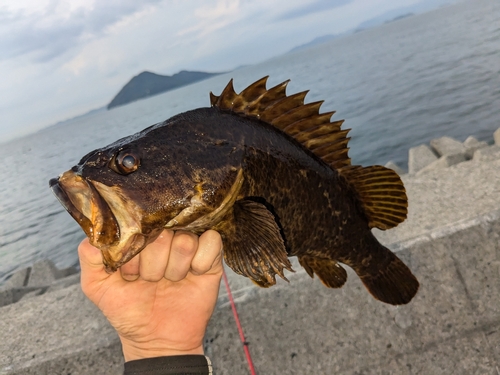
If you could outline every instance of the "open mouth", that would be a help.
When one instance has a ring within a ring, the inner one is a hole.
[[[73,218],[82,228],[87,236],[91,239],[93,230],[91,221],[83,213],[78,210],[65,192],[61,187],[59,183],[59,178],[53,178],[49,181],[49,185],[52,191],[61,204],[66,210]]]
[[[89,182],[69,170],[58,178],[54,178],[49,181],[49,186],[61,204],[81,227],[90,240],[91,244],[98,244],[101,246],[111,246],[120,241],[120,229],[118,223],[109,206],[96,189],[91,182]]]
[[[58,178],[54,178],[49,181],[49,186],[61,204],[81,227],[89,239],[91,244],[101,250],[106,271],[112,273],[136,255],[149,243],[155,240],[163,228],[151,229],[144,235],[137,215],[142,211],[134,205],[133,200],[128,200],[114,187],[110,187],[95,181],[89,181],[71,170],[64,173]]]

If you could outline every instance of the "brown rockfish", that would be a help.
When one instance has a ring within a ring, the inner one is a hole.
[[[225,263],[237,273],[246,276],[263,288],[275,284],[275,274],[285,279],[284,269],[292,271],[288,257],[296,256],[311,278],[315,274],[327,287],[338,288],[346,282],[347,274],[341,263],[352,267],[371,294],[381,301],[392,304],[407,304],[417,292],[420,283],[402,261],[373,236],[370,228],[389,229],[404,221],[407,215],[407,198],[403,184],[397,173],[382,166],[355,167],[348,156],[348,129],[342,129],[342,121],[329,121],[334,112],[318,113],[322,102],[304,103],[307,91],[287,96],[285,91],[288,81],[266,90],[266,76],[236,94],[231,80],[219,96],[210,94],[211,106],[182,113],[88,154],[73,168],[49,183],[61,203],[82,228],[93,245],[101,249],[105,266],[109,272],[115,271],[155,239],[164,228],[189,231],[200,234],[211,228],[219,232],[223,240]]]

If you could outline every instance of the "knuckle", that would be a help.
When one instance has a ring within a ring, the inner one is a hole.
[[[191,269],[195,272],[199,274],[203,274],[210,270],[211,266],[211,264],[208,264],[208,263],[201,260],[194,259],[191,265]]]
[[[215,247],[220,248],[222,244],[222,239],[219,233],[214,230],[209,229],[202,235],[204,240],[208,246],[212,246]]]
[[[158,282],[162,277],[162,275],[158,276],[157,274],[152,273],[148,273],[142,274],[141,272],[141,278],[146,281],[151,282]]]
[[[140,277],[139,276],[138,274],[122,274],[122,278],[126,281],[130,281],[131,282],[136,280]]]
[[[182,280],[185,276],[180,273],[176,272],[169,272],[167,271],[164,276],[164,278],[172,282],[177,282]]]
[[[190,256],[197,251],[197,240],[195,236],[190,234],[185,233],[181,233],[176,236],[173,248],[178,253],[185,256]]]

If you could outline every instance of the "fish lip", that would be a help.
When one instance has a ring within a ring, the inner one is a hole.
[[[119,224],[114,215],[108,203],[101,195],[91,182],[72,170],[66,172],[57,178],[53,178],[49,181],[49,185],[52,191],[61,204],[66,210],[81,227],[94,246],[101,245],[98,247],[107,246],[111,246],[120,241],[120,231]],[[85,210],[78,207],[72,199],[69,191],[72,189],[83,191],[88,190],[85,198],[89,201],[90,207],[90,211],[85,214]],[[75,188],[78,183],[82,185]],[[89,213],[91,217],[88,217]]]
[[[93,226],[91,220],[88,218],[76,207],[60,184],[60,177],[56,178],[52,178],[49,182],[49,186],[53,193],[61,204],[71,216],[81,227],[85,233],[89,238],[93,238]]]

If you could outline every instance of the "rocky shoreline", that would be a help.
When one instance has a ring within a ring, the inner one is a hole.
[[[255,287],[246,279],[230,273],[230,282],[257,368],[262,373],[351,373],[366,374],[457,373],[500,373],[500,237],[500,128],[493,135],[494,145],[470,137],[463,143],[448,137],[443,137],[409,150],[408,174],[391,162],[385,165],[402,173],[410,203],[410,213],[407,221],[394,230],[375,233],[381,242],[398,252],[421,281],[422,286],[414,301],[406,306],[392,307],[373,300],[352,273],[346,286],[339,290],[325,289],[317,279],[311,280],[298,266],[296,273],[289,276],[290,284],[280,282],[276,287],[264,290]],[[103,316],[83,295],[79,286],[79,274],[76,268],[57,269],[52,262],[43,259],[31,267],[15,272],[0,289],[0,374],[121,374],[122,366],[119,340]],[[207,332],[205,350],[212,359],[218,374],[246,374],[247,370],[225,291],[222,285],[218,305]]]
[[[73,285],[79,283],[80,277],[78,270],[74,267],[70,267],[62,269],[57,269],[53,262],[49,260],[40,260],[31,267],[28,267],[15,272],[0,288],[0,308],[7,305],[26,299],[38,296],[46,293],[50,293]]]
[[[478,141],[474,136],[469,136],[463,143],[453,138],[446,136],[431,140],[429,145],[423,144],[409,149],[408,172],[411,175],[421,175],[433,170],[442,169],[470,160],[482,161],[497,158],[500,151],[500,128],[493,133],[493,144],[491,145],[484,141]],[[400,166],[396,165],[393,161],[389,161],[385,166],[394,170],[401,175],[407,173]]]

